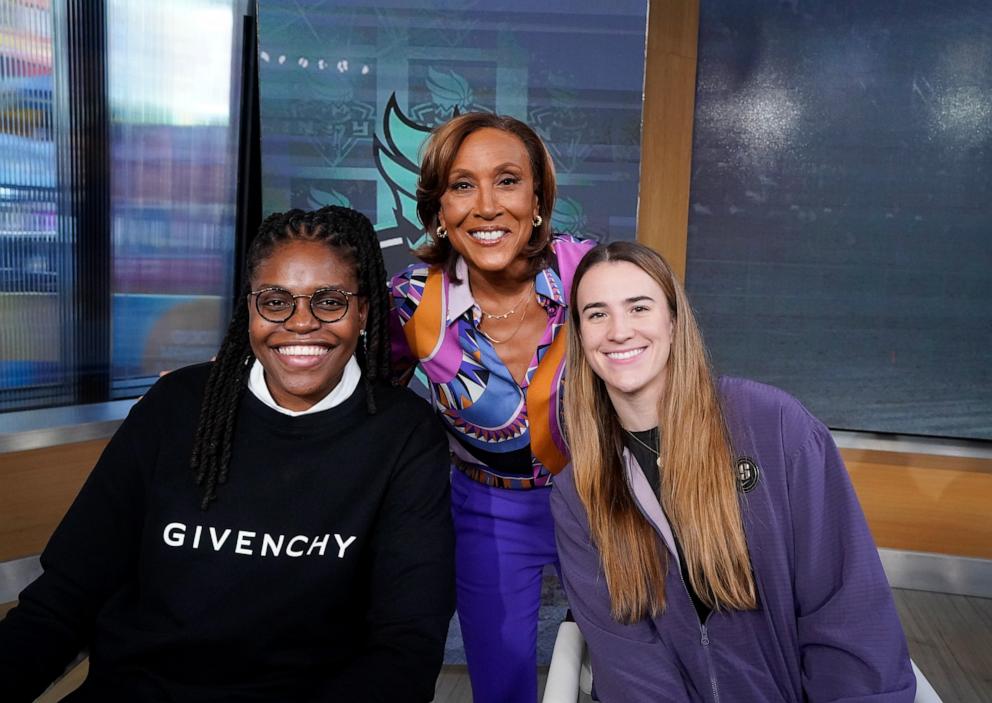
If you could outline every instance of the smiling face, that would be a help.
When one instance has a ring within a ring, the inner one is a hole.
[[[601,378],[624,426],[634,430],[647,429],[657,424],[657,406],[665,390],[668,364],[674,330],[674,320],[664,291],[654,279],[639,267],[626,261],[601,262],[588,269],[578,285],[576,300],[580,322],[579,331],[583,353],[594,373]]]
[[[483,128],[469,134],[462,143],[451,166],[445,191],[441,198],[439,220],[448,233],[449,240],[456,251],[464,257],[470,268],[484,272],[517,275],[528,270],[527,260],[519,255],[530,239],[539,206],[530,159],[523,141],[511,133],[493,128]]]
[[[327,395],[340,381],[346,364],[354,353],[367,316],[367,303],[363,297],[351,296],[347,313],[335,323],[323,323],[312,315],[307,298],[297,298],[295,312],[283,323],[268,322],[257,311],[254,295],[246,300],[249,307],[249,334],[252,351],[264,368],[266,383],[274,399],[281,407],[295,411],[306,410]],[[251,283],[253,291],[273,287],[285,289],[295,295],[311,295],[316,289],[329,288],[357,292],[359,286],[354,265],[335,250],[321,242],[291,241],[275,247],[269,256],[256,267]]]

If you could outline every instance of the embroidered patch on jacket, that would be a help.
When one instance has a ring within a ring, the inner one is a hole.
[[[736,474],[739,492],[747,493],[751,492],[757,485],[759,481],[760,471],[756,462],[748,457],[739,457],[736,461]]]

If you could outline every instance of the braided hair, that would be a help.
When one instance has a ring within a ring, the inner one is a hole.
[[[347,261],[353,262],[359,285],[358,294],[366,298],[368,306],[364,345],[360,343],[355,353],[363,372],[367,408],[370,415],[376,412],[375,385],[377,381],[390,379],[389,361],[388,300],[385,269],[380,246],[370,221],[360,213],[345,207],[330,206],[314,211],[291,210],[285,213],[274,213],[264,220],[247,253],[245,268],[245,286],[209,375],[193,444],[191,467],[196,484],[202,487],[201,509],[206,510],[217,495],[217,485],[227,482],[237,410],[245,390],[254,358],[249,341],[249,311],[246,302],[256,270],[279,245],[294,241],[321,242],[332,248]]]

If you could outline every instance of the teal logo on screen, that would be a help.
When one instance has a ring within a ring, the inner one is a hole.
[[[431,99],[428,101],[410,106],[410,115],[422,124],[433,127],[444,123],[457,114],[488,111],[483,105],[476,103],[473,90],[466,78],[456,71],[428,67],[425,83]]]
[[[382,240],[387,241],[392,238],[402,238],[410,249],[420,248],[427,240],[427,236],[423,231],[416,212],[416,192],[421,148],[431,131],[428,126],[414,122],[401,111],[394,92],[390,97],[382,120],[382,137],[375,135],[373,141],[373,154],[380,182],[390,189],[393,199],[391,218],[382,212],[376,227]]]

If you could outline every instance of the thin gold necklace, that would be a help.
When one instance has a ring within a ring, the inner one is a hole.
[[[489,313],[482,309],[480,304],[479,308],[485,318],[492,320],[500,320],[505,319],[515,314],[517,307],[527,299],[534,286],[533,280],[525,291],[522,297],[515,303],[513,307],[506,312],[501,314],[495,314]]]
[[[656,464],[659,469],[661,468],[660,452],[656,449],[647,444],[635,435],[632,431],[622,428],[628,435],[641,445],[652,453],[656,455]]]
[[[525,320],[529,305],[525,305],[520,320],[510,336],[504,339],[500,340],[493,337],[482,329],[480,325],[478,328],[479,332],[487,339],[494,344],[503,344],[508,342],[513,339],[520,330]]]

